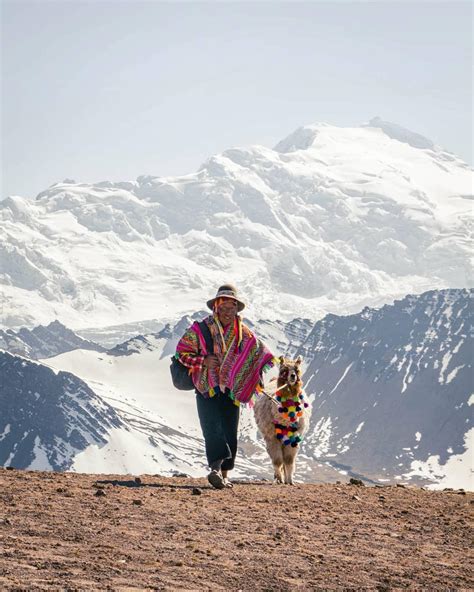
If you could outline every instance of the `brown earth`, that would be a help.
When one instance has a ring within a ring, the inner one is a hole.
[[[147,475],[142,477],[98,475],[34,472],[0,469],[0,590],[120,590],[273,591],[364,589],[468,590],[474,588],[474,578],[468,550],[473,537],[470,518],[474,494],[457,491],[436,492],[406,487],[365,487],[346,484],[278,486],[265,482],[237,482],[233,489],[212,490],[204,479],[174,478]]]

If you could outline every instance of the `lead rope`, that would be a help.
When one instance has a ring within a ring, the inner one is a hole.
[[[279,407],[280,405],[276,399],[271,395],[264,390],[260,391],[268,398],[277,406]],[[288,383],[285,384],[275,390],[275,394],[279,391],[283,389],[288,386]]]

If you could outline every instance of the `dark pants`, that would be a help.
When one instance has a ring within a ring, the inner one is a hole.
[[[219,468],[220,461],[222,461],[220,468],[225,471],[233,469],[237,450],[237,437],[239,420],[240,408],[234,404],[228,395],[218,391],[213,397],[206,399],[200,393],[196,393],[197,409],[201,427],[205,442],[205,447],[208,464],[212,468]]]

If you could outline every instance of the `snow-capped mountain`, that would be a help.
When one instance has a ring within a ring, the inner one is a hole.
[[[311,482],[341,479],[341,475],[359,476],[377,482],[398,480],[474,489],[472,478],[472,351],[472,290],[441,290],[404,298],[394,304],[348,316],[329,315],[315,324],[307,319],[297,319],[288,324],[268,320],[257,323],[254,328],[276,355],[303,356],[305,364],[305,388],[313,403],[312,422],[299,454],[298,478]],[[47,360],[51,368],[76,374],[120,419],[120,426],[108,429],[100,445],[92,443],[78,454],[71,455],[70,469],[89,472],[143,472],[171,474],[178,471],[201,476],[205,471],[204,453],[193,393],[176,391],[170,382],[169,361],[177,341],[193,318],[184,316],[175,326],[168,325],[158,333],[138,336],[105,353],[88,350],[71,351]],[[244,410],[241,421],[238,475],[270,478],[271,467],[250,410]],[[16,392],[31,398],[37,387],[24,372],[17,375]],[[34,412],[44,423],[42,430],[47,434],[49,416]],[[6,449],[11,455],[13,439]],[[21,427],[21,436],[30,431]]]
[[[141,176],[134,182],[85,184],[68,181],[58,183],[39,194],[34,202],[14,196],[0,202],[2,236],[0,245],[1,277],[3,284],[3,323],[5,327],[32,326],[58,319],[75,330],[152,319],[169,321],[200,309],[223,281],[233,280],[249,303],[248,314],[252,319],[290,320],[297,316],[319,319],[327,312],[345,314],[404,295],[442,287],[467,287],[472,281],[468,227],[472,211],[472,171],[465,163],[418,135],[376,118],[363,127],[341,128],[323,124],[301,127],[272,149],[259,146],[229,149],[208,159],[197,172],[180,177]]]
[[[65,352],[77,349],[92,349],[98,351],[105,351],[105,348],[89,340],[85,340],[66,327],[58,321],[53,321],[46,327],[41,325],[30,330],[26,328],[21,328],[18,332],[8,328],[6,331],[0,329],[0,348],[15,354],[34,359],[46,358],[58,355]]]
[[[407,477],[474,489],[472,407],[474,403],[473,388],[473,291],[463,290],[428,291],[420,296],[410,296],[378,310],[366,308],[359,314],[343,317],[329,315],[317,323],[299,351],[308,363],[306,370],[307,390],[315,395],[313,407],[314,424],[306,446],[312,455],[340,467],[352,468],[365,475],[380,478]]]
[[[115,409],[98,396],[78,377],[68,372],[56,372],[47,366],[0,350],[0,372],[2,377],[0,384],[0,465],[20,468],[65,470],[69,469],[75,456],[92,445],[103,446],[107,443],[112,429],[120,428],[123,424]]]
[[[95,472],[161,472],[169,474],[176,470],[194,474],[202,470],[203,450],[201,440],[194,435],[192,426],[186,431],[164,423],[160,416],[151,414],[146,408],[138,408],[129,402],[121,404],[120,397],[109,396],[113,389],[102,384],[97,394],[82,380],[70,372],[58,371],[47,365],[0,351],[0,370],[2,377],[0,384],[0,465],[26,469]],[[78,350],[69,354],[78,357],[78,362],[87,360],[87,356],[99,363],[108,357],[92,350]],[[87,373],[87,369],[81,368],[81,373]]]
[[[199,476],[206,474],[204,446],[199,428],[193,393],[174,391],[169,376],[169,358],[160,358],[164,342],[149,335],[141,350],[120,355],[101,354],[92,350],[76,350],[48,360],[55,368],[0,351],[0,369],[5,376],[0,389],[0,465],[26,469],[59,470],[99,473],[156,473],[171,475],[176,472]],[[270,477],[270,467],[262,443],[258,441],[252,416],[247,412],[241,421],[241,450],[237,477]],[[336,478],[336,471],[312,459],[302,460],[303,466],[318,467],[318,480]],[[83,380],[58,368],[69,368],[82,375]],[[153,352],[148,346],[154,342]]]

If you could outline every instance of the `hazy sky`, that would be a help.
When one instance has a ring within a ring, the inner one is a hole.
[[[68,177],[85,183],[106,180],[135,180],[140,174],[169,175],[192,173],[209,156],[232,146],[262,144],[271,147],[301,125],[324,121],[338,126],[359,125],[377,115],[422,134],[472,163],[472,2],[382,2],[276,2],[235,2],[49,1],[2,0],[2,184],[0,198],[13,194],[33,197],[53,183]]]

